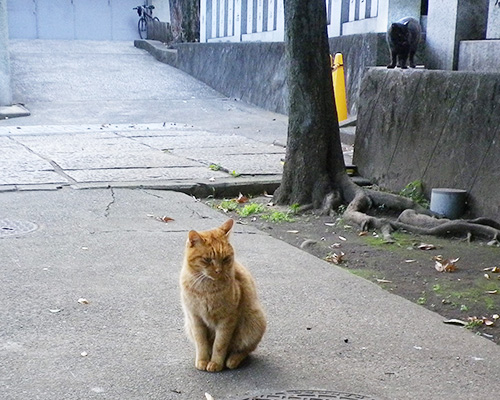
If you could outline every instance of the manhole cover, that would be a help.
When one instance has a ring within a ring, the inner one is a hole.
[[[22,221],[6,219],[0,219],[0,238],[20,235],[29,233],[37,229],[39,227],[35,224],[27,221]]]
[[[240,400],[257,400],[262,399],[285,400],[289,399],[298,400],[332,400],[336,399],[353,400],[376,400],[372,397],[358,394],[346,393],[347,392],[330,391],[308,390],[292,390],[290,391],[283,391],[248,397]]]

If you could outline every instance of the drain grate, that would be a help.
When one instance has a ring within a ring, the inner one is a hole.
[[[7,237],[23,235],[33,231],[39,227],[33,223],[28,221],[24,221],[5,219],[0,219],[0,238]]]
[[[240,400],[266,400],[264,399],[273,400],[287,400],[291,399],[296,400],[375,400],[373,397],[357,394],[343,392],[333,391],[305,390],[292,390],[290,391],[283,391],[259,395],[245,398]]]

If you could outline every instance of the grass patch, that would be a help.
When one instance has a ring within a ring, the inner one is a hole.
[[[234,211],[237,209],[238,209],[239,204],[238,203],[235,199],[230,199],[232,200],[222,200],[220,204],[217,207],[217,208],[222,210],[225,212]]]
[[[291,211],[287,212],[275,211],[273,213],[261,215],[263,219],[269,222],[277,223],[286,222],[293,222],[295,221],[293,217],[291,215]]]
[[[223,168],[218,164],[210,164],[209,167],[210,170],[215,171],[219,171]]]
[[[246,205],[242,208],[237,210],[237,213],[242,217],[248,217],[248,216],[261,213],[265,211],[265,206],[261,204],[255,203],[251,203]]]
[[[409,247],[413,246],[415,239],[414,237],[408,234],[400,232],[395,232],[391,235],[394,240],[393,243],[385,241],[381,235],[373,236],[369,235],[362,237],[365,243],[373,247],[382,247],[385,249],[393,249],[402,248],[406,249]]]
[[[422,207],[429,208],[429,201],[425,197],[423,193],[423,186],[421,180],[416,180],[411,182],[405,186],[405,188],[400,191],[399,195],[409,198],[416,203],[422,206]]]
[[[473,281],[473,286],[461,287],[462,285],[458,282],[441,283],[439,291],[434,290],[439,296],[444,298],[452,304],[455,304],[460,307],[460,311],[468,311],[472,306],[484,308],[489,311],[499,310],[500,306],[500,300],[498,296],[489,294],[486,292],[497,290],[500,292],[500,282],[496,281],[488,281],[483,278],[479,278]]]
[[[416,303],[419,305],[425,305],[427,302],[427,297],[425,292],[422,292],[422,295],[417,299]]]

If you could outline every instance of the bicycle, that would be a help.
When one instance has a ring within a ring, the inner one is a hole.
[[[138,25],[138,29],[139,35],[141,39],[147,39],[147,29],[148,21],[160,21],[159,18],[151,16],[155,7],[152,5],[148,5],[144,4],[133,8],[133,10],[137,10],[139,16]]]

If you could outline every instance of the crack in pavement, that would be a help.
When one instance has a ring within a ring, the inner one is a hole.
[[[111,186],[110,188],[111,198],[111,200],[106,206],[104,213],[104,217],[107,218],[109,217],[111,206],[116,202],[116,198],[114,190]]]

